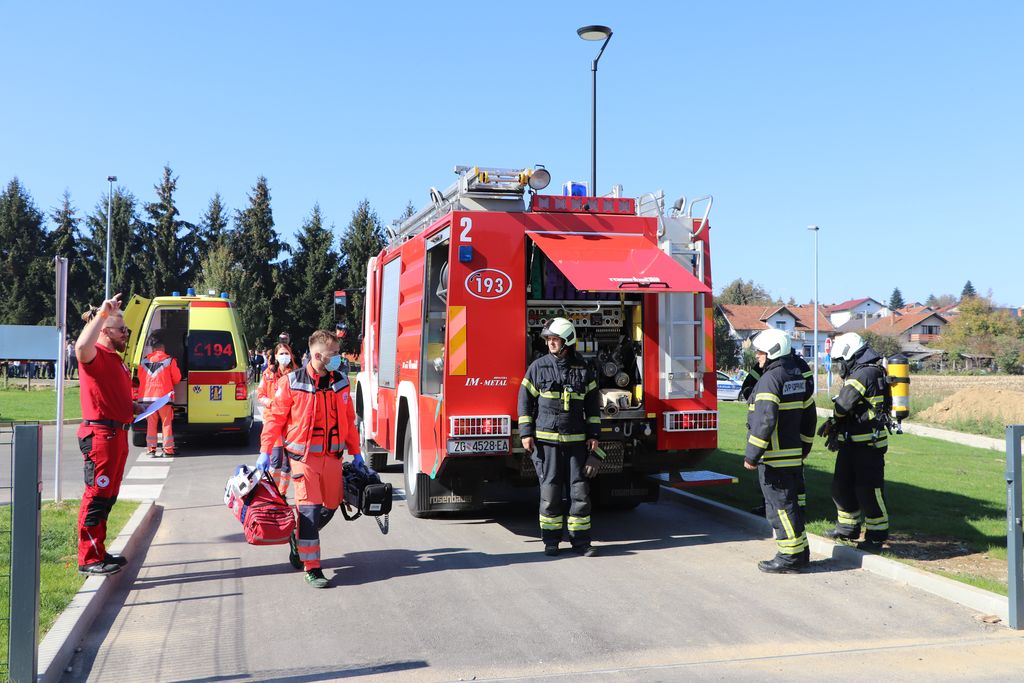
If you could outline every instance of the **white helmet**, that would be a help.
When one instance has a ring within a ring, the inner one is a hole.
[[[549,321],[540,333],[543,338],[554,336],[562,338],[567,346],[573,346],[576,342],[576,334],[574,326],[568,319],[557,317]]]
[[[853,332],[849,332],[836,337],[833,341],[830,354],[832,359],[850,360],[855,354],[866,346],[864,339],[858,334]]]
[[[791,350],[791,341],[789,336],[785,331],[777,329],[766,329],[759,333],[754,339],[752,343],[754,348],[758,351],[766,353],[769,360],[773,360],[788,355]]]

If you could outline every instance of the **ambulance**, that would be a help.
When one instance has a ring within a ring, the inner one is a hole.
[[[226,294],[197,295],[190,287],[183,296],[178,292],[149,299],[134,295],[124,308],[124,320],[132,334],[124,357],[132,372],[134,391],[138,388],[138,366],[152,350],[152,340],[157,337],[165,344],[167,353],[175,358],[183,377],[175,387],[173,401],[175,438],[220,435],[239,445],[248,445],[253,418],[252,402],[248,390],[248,350],[241,332],[236,308]],[[144,421],[133,425],[132,439],[135,446],[145,446],[146,425]]]

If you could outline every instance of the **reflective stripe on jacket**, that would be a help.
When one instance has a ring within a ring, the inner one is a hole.
[[[519,432],[521,437],[533,436],[542,441],[556,443],[582,442],[588,439],[598,439],[600,434],[600,400],[596,379],[590,368],[574,352],[561,362],[552,354],[548,354],[534,361],[529,367],[522,381],[518,396]]]
[[[803,457],[811,450],[816,424],[816,412],[812,386],[791,356],[767,362],[761,377],[754,386],[748,405],[747,427],[748,431],[745,458],[750,464],[762,463],[774,467],[792,467],[802,465]]]
[[[153,351],[144,358],[139,367],[139,400],[146,402],[155,401],[173,391],[176,384],[181,381],[181,373],[175,359],[162,351]]]
[[[261,436],[261,453],[270,453],[273,446],[281,439],[286,450],[298,456],[331,454],[340,457],[346,449],[352,455],[361,453],[354,408],[347,376],[336,371],[320,377],[307,365],[279,378],[271,405],[264,413],[264,424]]]

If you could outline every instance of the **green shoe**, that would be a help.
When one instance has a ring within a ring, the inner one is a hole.
[[[289,557],[289,561],[292,567],[297,570],[302,570],[304,565],[298,553],[297,538],[296,534],[293,532],[289,538],[289,544],[290,550]]]
[[[321,589],[328,587],[328,580],[324,575],[321,569],[318,568],[307,571],[305,574],[305,581],[315,588]]]

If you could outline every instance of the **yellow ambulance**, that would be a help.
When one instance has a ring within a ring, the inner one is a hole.
[[[147,299],[134,295],[124,308],[125,325],[132,331],[124,357],[133,372],[133,385],[138,388],[138,368],[144,357],[152,351],[151,343],[155,336],[164,342],[167,353],[176,359],[183,378],[175,387],[173,401],[175,438],[222,434],[238,445],[248,445],[253,418],[252,402],[248,390],[248,350],[241,332],[236,308],[227,295],[197,295],[190,287],[183,296],[179,293]],[[144,446],[146,426],[143,420],[133,426],[133,445]]]

